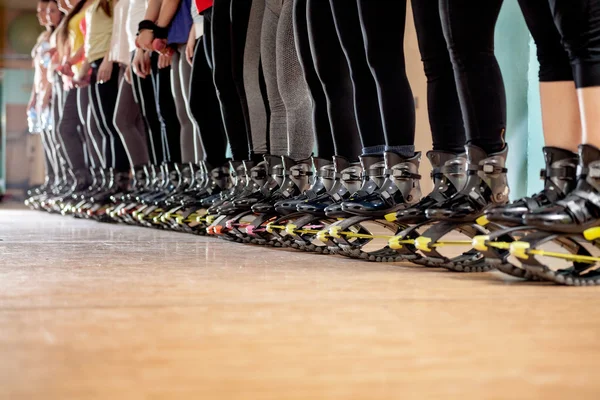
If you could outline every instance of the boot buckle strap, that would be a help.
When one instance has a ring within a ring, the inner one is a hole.
[[[317,176],[321,178],[330,179],[335,179],[339,177],[339,174],[332,169],[322,169],[318,171]]]
[[[257,171],[253,170],[254,171],[250,171],[250,177],[253,179],[265,179],[267,176],[267,174],[265,170],[261,170]]]
[[[360,181],[362,176],[354,174],[350,173],[344,173],[342,174],[341,175],[341,180],[349,182],[350,181]]]
[[[273,172],[272,175],[284,175],[285,171],[285,168],[283,168],[283,165],[274,165],[276,166],[272,167]]]
[[[597,193],[584,191],[580,190],[577,190],[573,192],[569,195],[571,196],[573,195],[585,200],[597,207],[600,208],[600,194]],[[564,203],[569,201],[568,198],[561,202],[561,203],[565,204]],[[575,207],[567,207],[571,209],[577,208]]]
[[[586,178],[589,172],[589,168],[588,167],[584,167],[580,165],[578,165],[577,170],[577,176],[581,178]]]
[[[412,179],[421,179],[421,175],[417,174],[414,174],[409,171],[405,169],[397,168],[393,168],[389,170],[385,170],[385,174],[395,179],[405,180]]]
[[[600,179],[600,163],[590,163],[590,164],[588,168],[588,177],[594,179],[594,180],[599,179]]]
[[[313,172],[311,171],[307,171],[299,169],[291,169],[289,172],[289,176],[294,177],[300,177],[309,176],[309,177],[313,175]]]
[[[447,175],[455,176],[458,175],[464,175],[466,171],[465,165],[462,163],[452,163],[454,164],[445,165],[440,168],[440,173]]]
[[[369,169],[368,168],[367,175],[369,177],[374,177],[372,178],[381,177],[385,177],[387,172],[386,168],[382,166],[383,167],[373,167]]]
[[[230,174],[219,170],[220,171],[212,171],[211,174],[211,178],[214,179],[219,179],[226,178],[230,176]]]
[[[571,179],[576,175],[576,170],[572,167],[565,166],[563,167],[556,167],[544,169],[540,170],[540,178],[543,180],[551,178],[556,178]]]
[[[490,175],[495,174],[506,173],[507,169],[506,168],[495,165],[490,164],[486,164],[480,165],[470,164],[468,167],[468,171],[473,172],[483,172],[484,174],[488,174]]]
[[[431,179],[436,177],[444,174],[443,168],[433,168],[430,174]]]

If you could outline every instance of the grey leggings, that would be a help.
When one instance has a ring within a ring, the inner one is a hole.
[[[140,166],[149,163],[149,154],[145,126],[140,109],[134,98],[132,86],[125,79],[125,74],[126,66],[121,65],[119,79],[119,89],[116,107],[113,121],[125,146],[125,149],[132,167]]]
[[[269,152],[268,136],[268,104],[266,104],[266,93],[263,93],[264,89],[264,79],[261,83],[261,37],[265,8],[265,0],[253,0],[249,20],[245,44],[243,76],[251,128],[252,142],[252,149],[254,154],[264,154]]]
[[[178,45],[172,58],[171,75],[171,83],[177,114],[181,127],[180,142],[182,163],[192,162],[196,162],[204,159],[204,151],[199,133],[199,129],[189,107],[190,89],[191,66],[187,61],[185,55],[185,45]]]
[[[64,92],[65,95],[62,114],[58,124],[60,144],[63,149],[68,167],[73,171],[82,170],[87,168],[85,144],[82,127],[80,123],[78,108],[78,89],[74,88]]]
[[[296,160],[308,158],[312,153],[314,142],[314,135],[312,121],[312,107],[308,89],[298,57],[295,42],[293,24],[293,0],[267,0],[262,30],[261,55],[271,113],[270,134],[270,152],[274,155],[286,155]]]

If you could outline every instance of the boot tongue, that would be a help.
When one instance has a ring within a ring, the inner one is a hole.
[[[567,159],[577,158],[577,154],[574,153],[568,150],[556,147],[547,146],[543,148],[544,157],[547,166],[548,166],[555,162]]]
[[[588,167],[590,163],[600,160],[600,149],[588,144],[583,144],[579,146],[579,151],[580,167]]]
[[[583,144],[579,146],[579,162],[577,174],[579,178],[576,189],[582,191],[588,191],[597,186],[597,182],[600,177],[600,149],[588,144]]]
[[[431,164],[434,169],[440,168],[447,162],[457,157],[457,154],[443,151],[428,151],[427,156]]]
[[[282,163],[281,157],[268,154],[270,155],[265,154],[263,157],[265,162],[266,162],[269,169],[277,165],[281,165]]]
[[[385,179],[385,160],[383,156],[376,156],[364,155],[359,157],[363,170],[363,185],[359,191],[365,193],[361,194],[371,193],[379,188]]]
[[[388,170],[392,168],[393,166],[406,161],[406,158],[403,157],[393,152],[385,152],[384,155],[385,166]]]
[[[255,165],[256,165],[259,163],[252,160],[244,160],[243,163],[247,174]]]
[[[340,156],[333,156],[333,162],[335,169],[336,172],[338,173],[347,168],[351,165],[350,161],[344,157]]]
[[[327,159],[315,157],[312,157],[312,164],[315,170],[317,171],[326,166],[334,164],[332,159]]]
[[[286,156],[282,156],[281,159],[283,167],[286,170],[284,171],[289,171],[292,166],[296,165],[297,162],[295,161],[291,158]],[[300,161],[297,163],[301,163],[305,161]]]
[[[468,161],[472,164],[479,165],[479,163],[487,157],[487,156],[486,152],[482,149],[476,146],[472,145],[466,145],[465,147]]]
[[[236,161],[232,160],[230,161],[229,162],[230,168],[234,171],[238,169],[241,166],[243,166],[243,161]]]
[[[383,156],[363,155],[362,155],[358,158],[360,158],[360,162],[364,171],[368,171],[371,166],[377,163],[384,161],[384,157]]]

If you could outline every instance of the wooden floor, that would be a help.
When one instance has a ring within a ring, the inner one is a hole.
[[[600,399],[600,288],[569,288],[518,282],[496,273],[460,274],[405,265],[373,264],[340,258],[229,243],[216,239],[80,220],[23,210],[0,209],[0,399],[271,399],[275,400],[360,399],[567,399]]]

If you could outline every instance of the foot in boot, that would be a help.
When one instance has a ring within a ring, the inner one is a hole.
[[[362,183],[362,168],[360,163],[351,163],[343,157],[334,156],[334,160],[335,176],[333,184],[330,190],[311,200],[307,200],[300,203],[296,206],[296,211],[315,215],[324,216],[327,208],[333,205],[338,205],[349,198],[351,194],[359,190]]]
[[[316,172],[315,177],[310,183],[310,187],[299,195],[292,198],[279,201],[275,205],[275,209],[278,213],[283,215],[295,212],[297,211],[297,206],[305,202],[314,200],[320,196],[328,192],[333,187],[335,180],[335,170],[336,168],[333,160],[329,160],[313,157],[312,162],[313,168]]]
[[[576,188],[563,199],[551,205],[537,209],[525,215],[523,219],[526,225],[538,227],[545,230],[572,233],[580,233],[589,228],[600,226],[600,149],[590,145],[580,145],[579,150],[579,163]]]
[[[215,169],[211,174],[209,189],[204,191],[205,195],[198,197],[198,204],[204,209],[208,209],[214,205],[229,199],[241,191],[245,187],[247,182],[246,178],[247,176],[244,163],[240,161],[230,161],[219,169],[219,174],[220,178],[216,179]]]
[[[364,196],[353,196],[342,204],[342,211],[357,215],[363,215],[377,217],[382,217],[386,214],[395,211],[400,208],[404,208],[419,201],[421,197],[420,182],[421,177],[418,173],[420,163],[421,153],[417,153],[412,157],[406,158],[392,152],[386,152],[384,156],[385,160],[386,178],[379,188],[371,193]]]
[[[447,200],[426,211],[426,216],[431,219],[440,219],[461,222],[471,222],[483,214],[485,210],[494,206],[507,204],[509,192],[505,167],[508,148],[506,147],[500,152],[488,155],[485,151],[475,145],[466,145],[466,149],[468,164],[467,168],[468,174],[466,183],[463,189]]]
[[[541,171],[541,176],[545,182],[544,189],[540,192],[535,194],[531,197],[526,197],[504,206],[496,207],[490,209],[486,211],[486,217],[491,221],[518,225],[522,224],[525,214],[550,205],[562,199],[570,192],[574,189],[577,181],[577,165],[578,161],[577,154],[564,149],[553,147],[544,147],[543,151],[545,158],[545,169]]]
[[[267,213],[275,211],[275,204],[280,201],[290,199],[301,194],[309,187],[309,179],[312,174],[312,167],[311,159],[302,160],[297,162],[283,155],[282,162],[284,179],[281,183],[279,188],[271,192],[263,201],[252,206],[252,211],[256,213]]]
[[[233,215],[250,209],[251,206],[264,199],[270,190],[274,190],[280,186],[275,177],[279,175],[282,182],[283,177],[280,157],[265,155],[263,161],[250,168],[248,175],[248,184],[242,192],[227,202],[221,205],[216,210],[212,210],[211,214],[216,213],[223,215]]]
[[[466,170],[467,166],[466,154],[458,154],[442,151],[431,151],[426,154],[432,166],[431,177],[433,181],[434,187],[433,191],[427,196],[413,206],[404,209],[398,210],[395,214],[391,214],[393,220],[405,223],[414,224],[425,222],[427,220],[426,211],[431,208],[434,208],[457,193],[465,186],[467,174]]]
[[[371,194],[380,188],[385,181],[386,175],[385,161],[383,156],[371,155],[363,155],[359,157],[362,169],[362,184],[359,190],[352,193],[348,200],[357,201]],[[342,209],[343,200],[331,205],[326,208],[325,212],[328,217],[337,218],[343,218],[353,215]]]

